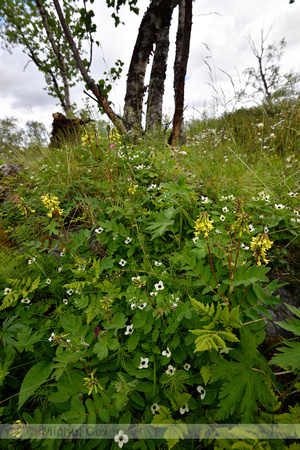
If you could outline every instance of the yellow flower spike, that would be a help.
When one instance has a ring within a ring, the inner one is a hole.
[[[245,232],[248,234],[250,234],[249,228],[248,226],[250,222],[251,217],[248,215],[244,213],[239,213],[237,214],[237,218],[236,220],[232,226],[232,229],[239,231],[239,236],[241,237],[243,232]]]
[[[136,188],[134,184],[132,182],[130,186],[129,188],[129,190],[128,188],[130,194],[133,195],[136,193]]]
[[[204,232],[204,237],[208,238],[208,233],[214,228],[212,224],[214,222],[211,220],[209,220],[209,214],[205,212],[201,212],[196,222],[195,223],[195,229],[196,231],[194,232],[195,236],[197,236],[201,233],[199,232]]]
[[[257,261],[257,265],[260,266],[261,264],[261,258],[266,265],[270,261],[266,259],[266,251],[272,247],[273,241],[270,241],[268,235],[259,233],[257,236],[252,238],[250,245],[251,251],[253,252],[253,256],[256,256]]]
[[[29,210],[32,214],[33,213],[36,211],[32,209],[28,206],[25,207],[24,202],[23,196],[22,198],[21,196],[20,201],[17,206],[17,207],[21,213],[23,215],[27,215]]]
[[[59,198],[50,193],[46,193],[45,195],[41,196],[42,204],[43,202],[44,206],[50,211],[47,214],[47,216],[51,218],[54,211],[60,215],[63,213],[63,208],[62,210],[59,206]]]
[[[90,378],[84,378],[85,381],[84,386],[88,387],[89,388],[88,395],[90,395],[94,388],[96,395],[98,391],[97,388],[98,388],[101,390],[103,390],[102,386],[98,383],[98,379],[94,377],[94,373],[92,371],[90,375]]]
[[[15,438],[20,439],[22,435],[25,430],[25,424],[20,421],[22,420],[17,420],[13,422],[13,424],[12,428],[9,432],[9,434]]]

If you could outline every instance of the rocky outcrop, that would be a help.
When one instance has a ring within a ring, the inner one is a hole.
[[[21,171],[25,169],[22,165],[15,163],[8,163],[0,166],[0,203],[2,203],[7,197],[9,191],[9,187],[6,179],[9,178],[16,177],[19,173]]]
[[[266,321],[267,325],[266,325],[265,329],[267,336],[274,338],[279,335],[285,338],[295,338],[295,335],[289,331],[279,326],[276,322],[284,322],[288,319],[296,316],[288,309],[286,305],[290,305],[299,308],[300,306],[300,283],[290,283],[287,285],[279,288],[271,294],[275,296],[279,295],[279,298],[283,305],[278,305],[275,309],[267,307],[272,317],[271,322],[268,318]],[[284,280],[279,280],[280,283]]]

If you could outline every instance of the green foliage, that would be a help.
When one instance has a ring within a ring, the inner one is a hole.
[[[230,170],[225,166],[221,143],[216,147],[212,156],[204,153],[210,141],[186,146],[188,156],[157,141],[155,152],[145,141],[136,147],[117,140],[111,146],[112,131],[95,137],[94,130],[87,130],[88,137],[77,147],[67,147],[63,152],[47,150],[47,160],[28,161],[32,172],[23,175],[22,183],[11,183],[12,197],[3,203],[1,213],[2,224],[16,248],[1,252],[0,284],[1,310],[0,348],[1,420],[6,424],[20,421],[35,424],[109,424],[126,427],[129,423],[166,425],[162,438],[152,445],[150,436],[145,431],[145,439],[124,444],[124,448],[189,448],[187,424],[237,423],[296,423],[298,411],[295,400],[299,386],[298,342],[289,341],[270,356],[265,339],[265,324],[270,318],[270,310],[282,302],[273,292],[286,283],[278,283],[276,272],[281,267],[294,267],[289,276],[295,275],[299,232],[297,198],[287,194],[295,190],[296,175],[287,168],[286,155],[273,161],[279,171],[288,175],[281,187],[274,184],[274,177],[265,171],[263,180],[274,196],[270,202],[264,184],[247,183],[235,160],[230,161]],[[268,234],[273,243],[266,256],[271,262],[260,265],[250,243],[259,234]],[[251,443],[245,434],[243,441],[201,440],[201,448],[248,447]],[[60,208],[49,218],[41,200],[46,191],[55,195]],[[119,448],[114,440],[85,440],[80,443],[84,448]],[[298,337],[299,310],[291,307],[295,317],[282,324]],[[75,448],[79,443],[55,440],[55,448]],[[231,170],[239,172],[239,184],[226,184]],[[212,222],[205,237],[205,222],[195,230],[195,223],[208,216]],[[278,379],[274,362],[289,371]],[[18,207],[21,196],[28,209],[26,216]],[[238,228],[241,218],[254,228]],[[36,443],[52,449],[51,442],[44,439]],[[180,426],[173,433],[171,424]]]
[[[0,310],[5,309],[15,304],[19,298],[26,299],[30,293],[34,292],[38,288],[40,284],[40,275],[34,281],[29,277],[25,279],[20,280],[16,279],[7,279],[7,283],[12,287],[7,289],[11,291],[6,295],[1,306],[0,305]]]
[[[258,411],[258,403],[267,409],[271,408],[275,402],[275,397],[271,390],[269,381],[270,377],[267,372],[269,372],[268,366],[264,360],[258,353],[255,338],[244,326],[241,330],[241,342],[240,347],[230,352],[231,359],[237,362],[218,359],[214,368],[210,384],[224,379],[224,372],[228,381],[223,381],[219,396],[220,399],[218,413],[218,420],[223,420],[233,415],[237,412],[240,415],[242,423],[255,423],[255,417]]]
[[[20,409],[29,397],[31,397],[37,388],[48,379],[52,371],[52,362],[44,360],[38,362],[30,368],[23,380],[22,384],[20,388],[19,400],[19,404],[18,409]]]
[[[300,355],[299,357],[300,343],[298,342],[286,342],[284,347],[278,348],[279,353],[278,353],[270,360],[270,364],[276,364],[281,367],[295,371],[300,367]],[[300,317],[300,309],[293,306],[286,304],[287,308],[293,313],[295,314],[295,318],[288,319],[284,322],[276,322],[279,326],[291,332],[297,336],[300,336],[300,321],[296,318],[297,317]]]

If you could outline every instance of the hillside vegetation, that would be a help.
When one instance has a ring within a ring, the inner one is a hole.
[[[133,144],[110,127],[97,129],[91,124],[84,129],[80,146],[66,145],[59,149],[40,146],[17,151],[10,161],[6,155],[1,163],[16,162],[25,168],[16,177],[2,179],[1,184],[7,193],[1,207],[0,250],[0,282],[1,356],[0,361],[1,423],[15,425],[0,443],[1,448],[61,448],[134,449],[233,448],[296,449],[299,436],[294,425],[300,423],[300,320],[300,307],[288,306],[293,316],[279,324],[292,334],[286,342],[279,336],[272,341],[266,339],[265,325],[272,319],[270,311],[281,304],[279,296],[271,294],[284,284],[299,285],[299,267],[300,215],[299,196],[300,103],[291,101],[274,106],[241,110],[215,118],[204,116],[186,123],[187,143],[179,148],[171,148],[163,132],[155,137],[146,134]],[[193,424],[240,426],[244,424],[290,424],[287,434],[281,428],[276,440],[269,432],[231,430],[223,439],[215,439],[217,431],[209,429],[195,440],[191,432],[201,434]],[[108,424],[116,430],[111,439],[72,440],[81,424]],[[36,424],[70,424],[69,439],[48,440]],[[158,439],[153,439],[153,430],[135,426],[142,424],[167,424]],[[13,437],[31,438],[28,428],[35,429],[39,439],[20,441]]]

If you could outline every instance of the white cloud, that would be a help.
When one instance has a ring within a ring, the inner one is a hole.
[[[243,2],[236,0],[227,1],[221,0],[201,0],[193,3],[194,12],[191,45],[186,84],[185,102],[188,107],[186,116],[197,115],[195,109],[201,111],[204,105],[212,105],[214,92],[208,83],[213,82],[215,88],[222,86],[228,100],[234,95],[228,78],[220,69],[232,75],[238,88],[238,76],[248,67],[255,66],[256,62],[247,40],[249,33],[259,45],[261,28],[267,31],[273,23],[269,41],[279,41],[282,37],[286,38],[287,44],[283,61],[283,71],[300,71],[298,54],[300,1],[290,5],[288,0],[250,0]],[[49,96],[43,88],[45,84],[43,76],[31,62],[23,72],[29,58],[19,49],[14,49],[12,55],[0,49],[0,119],[9,116],[15,116],[23,124],[28,120],[42,121],[49,127],[52,121],[52,113],[60,109],[56,100]],[[95,37],[101,44],[100,48],[95,47],[91,73],[96,81],[104,77],[103,72],[113,66],[117,59],[124,61],[122,77],[111,93],[110,97],[118,113],[122,113],[126,86],[126,76],[133,48],[142,16],[150,0],[139,0],[141,11],[137,17],[125,7],[121,10],[125,25],[115,28],[110,15],[112,10],[108,10],[104,4],[94,2],[98,31]],[[171,118],[173,105],[173,65],[174,61],[177,18],[177,11],[173,17],[171,36],[171,47],[168,62],[168,74],[166,80],[164,108]],[[85,88],[83,81],[71,90],[72,100],[76,102],[79,108],[84,106],[82,99],[87,98],[83,92]],[[213,81],[209,76],[209,71],[204,59],[213,70]]]

